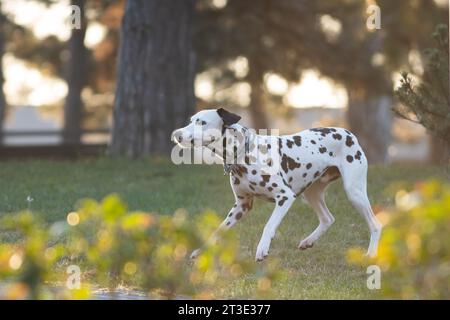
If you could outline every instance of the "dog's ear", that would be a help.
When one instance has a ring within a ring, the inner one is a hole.
[[[217,109],[217,112],[222,119],[224,123],[225,126],[229,126],[238,122],[241,118],[239,115],[232,113],[222,108],[218,108],[220,109]]]

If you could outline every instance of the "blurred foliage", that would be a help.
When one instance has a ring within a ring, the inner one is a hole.
[[[426,60],[425,73],[422,82],[415,88],[413,87],[412,80],[406,71],[402,75],[401,87],[397,89],[395,93],[403,105],[394,109],[395,113],[401,117],[412,121],[420,123],[429,130],[450,144],[450,128],[449,73],[449,58],[448,25],[441,24],[437,26],[435,31],[432,36],[436,43],[436,47],[425,51]],[[416,119],[411,119],[412,115]]]
[[[414,188],[398,190],[395,194],[395,207],[378,213],[377,217],[385,224],[380,241],[378,256],[372,259],[364,258],[361,249],[350,249],[347,258],[350,263],[357,264],[376,264],[382,269],[380,296],[386,298],[417,299],[450,299],[450,184],[436,181],[429,181],[422,183],[418,183]]]
[[[211,211],[188,219],[187,211],[178,209],[172,216],[161,216],[153,213],[139,212],[128,212],[126,206],[117,195],[109,195],[100,202],[90,199],[81,201],[78,210],[67,214],[67,222],[57,222],[47,229],[32,212],[28,211],[3,218],[0,225],[5,229],[17,234],[21,240],[13,243],[0,244],[0,298],[23,299],[64,298],[75,299],[93,297],[93,287],[107,288],[112,292],[120,286],[132,287],[145,292],[152,298],[173,298],[186,295],[201,298],[214,298],[210,289],[219,287],[232,279],[253,275],[258,285],[254,297],[270,297],[271,283],[281,275],[276,265],[257,267],[253,261],[243,259],[237,255],[238,242],[232,231],[223,234],[220,242],[203,248],[201,255],[195,261],[189,260],[189,252],[200,246],[219,224],[219,217]],[[65,282],[67,277],[66,268],[72,265],[78,266],[82,272],[81,288],[70,290],[57,282]]]

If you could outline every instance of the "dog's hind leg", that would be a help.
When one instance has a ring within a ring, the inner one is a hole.
[[[324,182],[319,179],[310,186],[303,194],[304,199],[308,202],[313,209],[317,215],[319,220],[319,224],[315,230],[308,236],[299,243],[298,248],[302,250],[312,247],[315,242],[320,238],[333,223],[335,220],[333,216],[330,212],[326,205],[324,198],[326,188],[331,181]]]
[[[234,205],[229,212],[226,217],[217,229],[209,238],[206,243],[206,246],[216,242],[219,238],[221,233],[226,231],[234,225],[246,214],[251,210],[253,202],[253,196],[249,195],[235,195],[236,200]],[[196,258],[200,253],[202,249],[195,249],[191,255],[191,259]]]
[[[373,257],[377,255],[378,244],[381,233],[382,227],[381,223],[378,221],[373,212],[367,194],[367,161],[364,155],[361,158],[361,162],[357,161],[353,161],[352,163],[345,163],[341,164],[339,169],[341,173],[346,193],[349,200],[357,211],[363,216],[367,223],[370,231],[370,242],[367,253],[368,256]]]

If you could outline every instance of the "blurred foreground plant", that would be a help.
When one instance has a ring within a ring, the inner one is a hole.
[[[143,212],[129,212],[118,196],[110,194],[100,202],[90,199],[81,201],[77,210],[68,214],[66,222],[58,222],[47,228],[29,211],[4,218],[0,223],[1,227],[19,234],[20,241],[8,244],[0,244],[0,297],[13,299],[20,298],[87,298],[92,295],[92,287],[106,287],[112,291],[121,286],[137,288],[155,298],[159,297],[172,298],[182,295],[187,295],[200,298],[214,298],[211,290],[225,284],[233,279],[254,273],[257,283],[270,284],[279,274],[275,266],[259,268],[250,260],[243,260],[237,254],[238,242],[232,232],[226,232],[218,244],[203,248],[202,254],[194,261],[188,259],[191,250],[200,246],[219,224],[220,220],[216,214],[209,212],[187,219],[187,212],[182,209],[177,210],[172,216],[166,216]],[[68,276],[65,269],[69,266],[80,267],[82,278],[81,288],[70,290],[66,287],[50,285],[59,282],[65,283]],[[270,292],[270,285],[259,286],[255,296],[267,296]]]
[[[380,293],[383,297],[390,298],[413,299],[450,299],[450,184],[436,181],[431,181],[418,184],[411,190],[401,189],[395,193],[395,207],[381,212],[377,216],[385,225],[380,242],[378,258],[367,260],[362,257],[362,250],[356,249],[348,250],[348,262],[360,264],[376,264],[381,268],[382,272],[381,288]]]

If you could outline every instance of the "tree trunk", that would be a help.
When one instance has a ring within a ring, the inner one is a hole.
[[[0,145],[2,144],[3,140],[3,126],[4,118],[6,111],[6,101],[3,89],[4,81],[2,62],[2,60],[4,52],[4,46],[5,40],[3,32],[4,29],[3,26],[5,22],[5,18],[2,13],[1,10],[1,3],[0,6]]]
[[[126,4],[125,13],[122,23],[118,71],[118,80],[115,98],[113,134],[110,149],[111,154],[135,157],[148,154],[168,154],[173,146],[170,140],[171,132],[185,123],[193,112],[195,100],[194,95],[195,57],[192,40],[192,27],[194,16],[195,0],[128,0]]]
[[[430,163],[438,165],[450,165],[450,143],[442,139],[438,136],[431,133],[430,136],[430,140],[431,148],[429,158]]]
[[[392,118],[391,109],[393,101],[392,96],[388,93],[377,96],[372,96],[363,88],[349,90],[349,99],[347,117],[350,129],[357,137],[370,163],[386,163],[388,156],[388,148],[391,141],[391,134]]]
[[[85,0],[72,0],[72,5],[76,5],[80,7],[81,15],[81,29],[72,29],[71,36],[68,43],[69,59],[67,66],[66,80],[68,87],[68,94],[65,101],[64,110],[64,143],[69,144],[80,144],[83,109],[83,102],[81,96],[82,90],[86,84],[87,60],[87,50],[84,44],[84,40],[86,32],[86,21],[84,13],[85,9]]]
[[[268,129],[268,123],[265,105],[264,102],[264,97],[265,93],[263,77],[264,77],[263,70],[259,66],[256,61],[254,61],[258,58],[251,58],[249,62],[250,64],[247,79],[251,87],[250,103],[249,108],[250,114],[252,119],[253,129]]]

